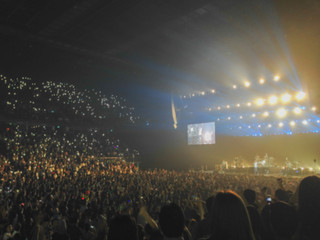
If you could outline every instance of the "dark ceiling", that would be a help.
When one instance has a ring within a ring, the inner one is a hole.
[[[177,92],[197,88],[208,88],[236,81],[234,75],[239,72],[258,78],[260,73],[279,71],[278,66],[286,66],[292,74],[296,72],[303,86],[309,89],[312,101],[319,103],[319,82],[320,70],[318,66],[320,55],[320,2],[315,0],[301,1],[297,0],[285,1],[249,0],[239,1],[225,0],[221,1],[199,0],[59,0],[52,1],[34,0],[2,0],[0,12],[0,49],[2,53],[0,59],[0,70],[6,74],[22,74],[30,76],[39,81],[45,80],[78,81],[80,85],[115,89],[141,86],[166,93]]]

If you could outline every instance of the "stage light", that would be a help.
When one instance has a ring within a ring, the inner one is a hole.
[[[263,113],[264,118],[265,117],[268,117],[269,115],[269,111],[268,113],[267,111]]]
[[[186,98],[186,96],[183,96],[183,98]]]
[[[205,92],[203,91],[202,90],[201,95],[205,95]]]
[[[260,98],[259,97],[256,101],[256,105],[260,106],[264,105],[264,99]]]
[[[311,110],[315,112],[316,111],[316,107],[312,107]]]
[[[256,117],[256,114],[252,114],[252,117]]]
[[[239,125],[239,129],[242,129],[241,125],[240,127]]]
[[[301,108],[297,107],[295,108],[293,109],[295,110],[293,110],[295,114],[300,114],[302,112]]]
[[[261,125],[258,125],[258,128],[261,128]]]
[[[221,107],[219,106],[216,108],[219,110],[221,110]]]
[[[230,107],[230,105],[225,106],[229,109]]]
[[[278,117],[282,118],[286,116],[287,115],[287,111],[283,108],[279,108],[281,109],[278,109],[276,113]]]
[[[194,95],[196,94],[192,94],[192,97],[196,96]]]
[[[248,102],[247,105],[249,107],[253,104],[250,102]]]
[[[287,93],[286,93],[281,96],[281,100],[283,103],[287,103],[290,102],[291,98],[291,95]]]
[[[270,124],[268,124],[268,127],[271,128],[273,126]]]
[[[212,88],[211,93],[215,93],[215,89],[213,89]]]
[[[243,116],[238,117],[241,119],[243,119]]]
[[[276,81],[276,82],[280,80],[280,76],[279,75],[275,75],[274,77],[274,81]]]
[[[308,123],[308,121],[307,120],[303,120],[302,123],[303,125],[307,125]]]
[[[212,108],[209,108],[209,111],[212,111]]]
[[[295,97],[297,101],[300,101],[304,99],[306,95],[304,92],[298,92]]]
[[[226,118],[229,120],[231,120],[231,117]]]
[[[294,121],[290,121],[290,126],[293,126],[291,127],[295,126],[295,122]]]
[[[281,122],[277,125],[280,127],[283,127],[284,124]]]
[[[233,85],[233,89],[237,89],[237,85]]]
[[[262,78],[260,78],[259,82],[260,84],[264,84],[265,82],[266,81]]]
[[[320,123],[320,120],[317,120],[317,123]]]
[[[240,107],[241,105],[239,103],[235,106]]]
[[[249,124],[248,128],[250,129],[251,127]]]
[[[270,96],[268,100],[269,104],[272,105],[276,104],[278,102],[278,98],[277,97],[273,95],[274,96]]]
[[[250,88],[251,83],[249,81],[245,81],[244,84],[244,86],[248,88],[249,86]]]

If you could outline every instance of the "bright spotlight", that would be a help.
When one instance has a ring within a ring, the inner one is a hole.
[[[231,120],[231,117],[226,118],[229,120]]]
[[[302,123],[303,125],[307,125],[308,123],[308,121],[307,120],[303,120]]]
[[[278,102],[278,98],[277,97],[273,95],[274,96],[270,96],[268,100],[269,104],[272,105],[276,104]]]
[[[303,100],[306,96],[307,95],[303,92],[298,92],[295,97],[297,101],[299,101]]]
[[[258,125],[258,128],[261,128],[261,125]]]
[[[295,114],[300,114],[302,112],[301,108],[297,107],[295,108],[293,109],[295,110],[293,110]]]
[[[316,111],[316,107],[312,107],[311,110],[315,112]]]
[[[252,106],[252,104],[253,103],[249,102],[247,104],[248,107]]]
[[[244,84],[244,86],[248,88],[249,86],[250,88],[251,83],[249,81],[245,81]]]
[[[192,94],[192,97],[196,96],[194,95],[196,94]]]
[[[237,85],[233,85],[233,89],[237,89]]]
[[[263,113],[264,118],[265,117],[268,117],[269,115],[269,111],[268,113],[267,111]]]
[[[260,106],[264,105],[264,99],[260,98],[259,97],[256,101],[256,103],[259,107]]]
[[[238,117],[241,119],[243,119],[243,116]]]
[[[260,78],[259,82],[260,84],[264,84],[265,82],[266,81],[262,78]]]
[[[219,110],[221,110],[221,107],[219,106],[216,108]]]
[[[284,124],[281,122],[277,125],[280,127],[283,127]]]
[[[317,123],[320,123],[320,120],[317,120]]]
[[[240,107],[240,106],[239,102],[236,106],[239,107]]]
[[[252,117],[256,117],[256,113],[255,115],[253,112]]]
[[[230,105],[225,106],[229,109],[230,107]]]
[[[202,90],[201,95],[205,95],[205,92],[203,91]]]
[[[276,81],[276,82],[280,80],[280,76],[279,75],[275,75],[274,77],[274,81]]]
[[[283,103],[287,103],[290,102],[292,96],[290,94],[286,93],[281,96],[281,100]]]
[[[294,121],[290,121],[290,126],[293,126],[291,127],[295,126],[295,122]]]
[[[273,126],[270,124],[268,124],[268,127],[271,128]]]
[[[212,88],[211,93],[215,93],[215,89],[213,89]]]
[[[279,108],[281,109],[278,109],[276,113],[278,117],[282,118],[286,116],[287,112],[284,108]]]

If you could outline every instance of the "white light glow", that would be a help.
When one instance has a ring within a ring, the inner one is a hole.
[[[262,78],[260,78],[259,82],[260,84],[264,84],[265,82],[266,81]]]
[[[311,110],[315,112],[316,111],[316,107],[312,107]]]
[[[268,113],[267,111],[263,113],[264,118],[265,117],[268,117],[269,115],[269,111]]]
[[[277,125],[280,127],[283,127],[284,124],[281,122]]]
[[[245,81],[244,84],[244,86],[248,88],[249,86],[250,88],[251,83],[249,81]]]
[[[233,89],[237,89],[237,85],[233,85]]]
[[[301,108],[297,107],[295,108],[293,109],[295,110],[293,110],[295,114],[301,114],[302,111]]]
[[[290,94],[286,93],[281,96],[281,101],[284,103],[289,103],[292,97]]]
[[[259,97],[256,101],[256,105],[260,106],[264,105],[264,99],[260,98]]]
[[[276,113],[278,117],[282,118],[286,116],[287,115],[287,111],[283,108],[279,108],[281,109],[278,109]]]
[[[274,96],[270,96],[268,100],[268,101],[270,105],[275,105],[278,101],[278,97],[277,97],[273,95]]]
[[[275,75],[274,77],[274,81],[276,81],[276,82],[280,80],[280,76],[279,75]]]
[[[308,121],[307,120],[303,120],[302,123],[303,125],[307,125],[308,123]]]
[[[290,121],[290,126],[295,126],[297,124],[293,121]]]
[[[303,100],[306,96],[307,95],[303,92],[298,92],[295,97],[297,101],[299,101]]]

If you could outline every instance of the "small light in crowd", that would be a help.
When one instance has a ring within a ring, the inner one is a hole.
[[[293,110],[295,114],[300,114],[302,112],[301,108],[297,107],[295,108],[293,109],[295,110]]]
[[[274,77],[274,81],[276,81],[276,82],[280,80],[280,76],[279,75],[275,75]]]
[[[196,95],[193,93],[192,96],[193,97]]]
[[[249,81],[245,81],[244,84],[244,86],[248,88],[249,86],[250,88],[251,83]]]
[[[229,109],[230,107],[230,105],[228,105],[225,107]]]
[[[264,117],[268,117],[269,116],[269,112],[265,111],[263,114]]]
[[[258,128],[261,128],[261,125],[259,123]]]
[[[205,95],[205,92],[203,91],[202,90],[201,95]]]
[[[248,107],[252,106],[252,104],[253,103],[249,102],[247,104]]]
[[[256,113],[255,115],[253,112],[252,117],[256,117]]]
[[[307,120],[303,120],[302,123],[303,125],[307,125],[308,123],[308,121]]]
[[[226,118],[229,120],[231,120],[231,117]]]
[[[239,103],[235,106],[240,107],[241,105]]]
[[[300,101],[304,99],[306,95],[304,92],[298,92],[295,97],[296,99],[296,100]]]
[[[311,110],[315,112],[316,111],[316,107],[312,107]]]
[[[317,123],[320,123],[320,120],[317,120]]]
[[[290,121],[290,126],[295,126],[296,123],[294,121]]]
[[[260,106],[264,105],[264,99],[260,98],[259,97],[256,101],[256,103],[259,107]]]
[[[270,124],[268,124],[268,127],[271,128],[273,126]]]
[[[215,93],[215,89],[213,89],[212,88],[211,93]]]
[[[281,100],[283,103],[287,103],[290,102],[291,98],[291,95],[287,93],[286,93],[281,96]]]
[[[259,82],[260,84],[264,84],[265,82],[266,81],[262,78],[260,78]]]
[[[277,125],[280,127],[283,127],[284,124],[281,122]]]
[[[233,89],[237,89],[237,85],[233,85]]]
[[[276,113],[278,117],[282,118],[286,116],[287,115],[287,111],[283,108],[279,108],[281,109],[278,109]]]
[[[219,110],[221,110],[221,107],[219,106],[216,108]]]
[[[250,129],[251,127],[249,124],[248,128]]]
[[[273,95],[274,96],[270,96],[268,100],[269,104],[272,105],[276,104],[278,102],[278,98],[277,97]]]
[[[238,117],[241,119],[243,119],[243,116]]]
[[[239,129],[242,129],[241,125],[240,127],[239,125]]]

